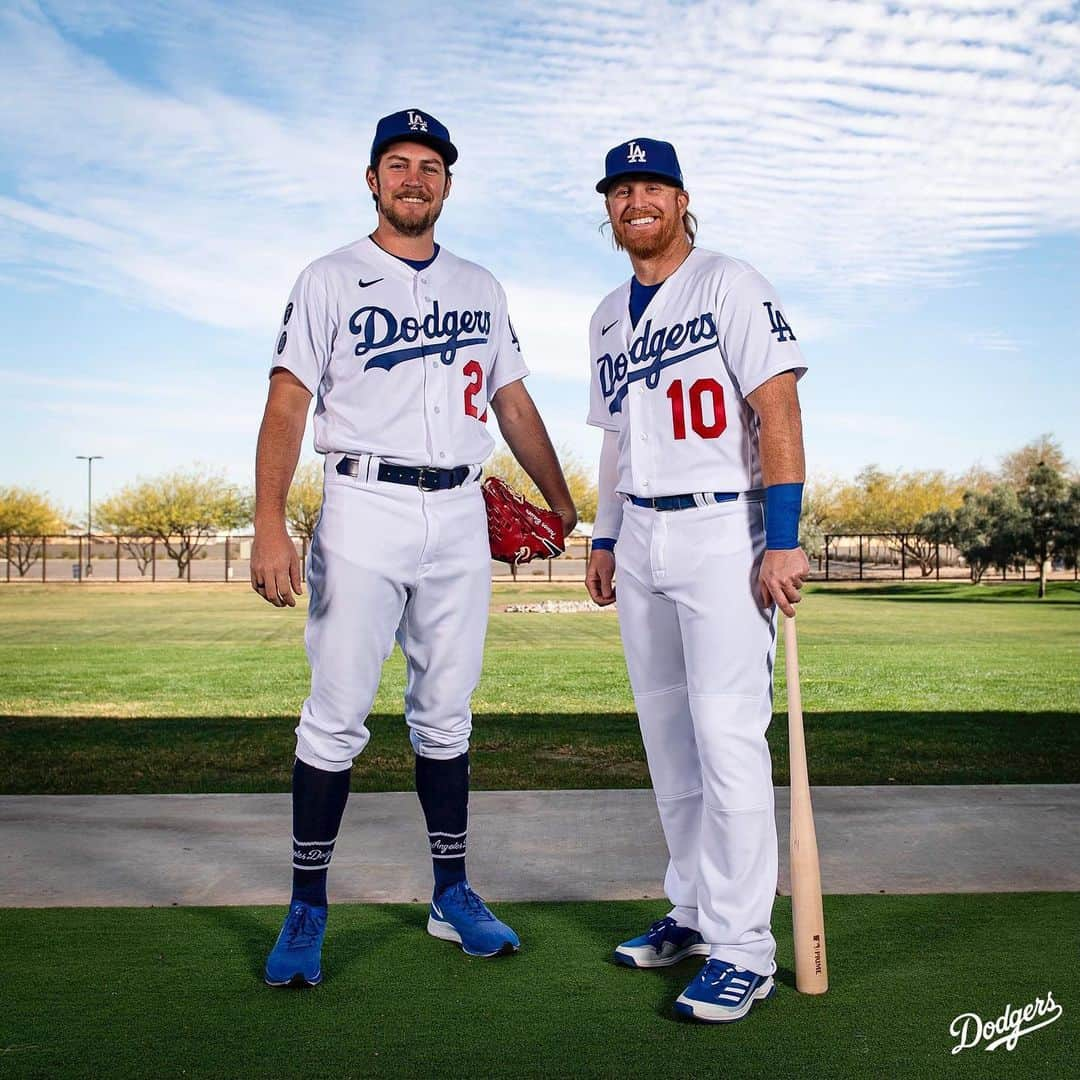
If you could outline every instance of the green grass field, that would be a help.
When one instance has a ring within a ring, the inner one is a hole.
[[[296,716],[308,685],[302,642],[304,608],[273,610],[242,586],[20,586],[0,589],[0,793],[230,792],[287,790]],[[1080,585],[1056,582],[1047,601],[1034,601],[1034,585],[901,584],[810,588],[800,611],[800,660],[813,783],[822,784],[1013,782],[1076,782],[1080,770]],[[581,598],[580,586],[496,585],[483,681],[474,699],[473,783],[477,789],[625,787],[646,785],[647,779],[615,619],[611,614],[530,615],[501,612],[506,603],[539,598]],[[372,722],[373,740],[354,772],[354,790],[398,790],[412,787],[412,756],[400,718],[405,666],[397,651],[387,663]],[[777,721],[770,732],[777,783],[787,782],[783,665],[777,660]]]
[[[495,961],[472,960],[424,933],[425,908],[414,905],[336,906],[324,953],[325,982],[313,991],[272,990],[261,984],[261,963],[277,929],[280,910],[260,908],[0,910],[0,932],[19,947],[0,951],[5,1006],[0,1014],[0,1076],[22,1077],[512,1077],[791,1078],[1075,1076],[1080,988],[1073,946],[1080,905],[1076,894],[826,897],[831,988],[824,997],[799,996],[792,986],[788,900],[776,901],[779,993],[739,1024],[716,1027],[681,1023],[671,1018],[671,1003],[700,967],[695,959],[666,970],[636,973],[610,963],[611,946],[655,917],[656,903],[502,904],[498,909],[522,935],[522,953]],[[1013,1051],[972,1048],[953,1056],[952,1019],[971,1011],[989,1021],[1050,991],[1064,1011],[1060,1021],[1021,1038]]]
[[[773,924],[779,947],[779,994],[741,1024],[712,1028],[676,1022],[670,1004],[697,969],[696,960],[659,972],[631,972],[610,963],[611,946],[657,917],[656,902],[499,904],[524,940],[521,954],[498,961],[475,961],[424,934],[425,908],[417,905],[335,905],[324,955],[326,982],[311,992],[271,990],[261,984],[261,966],[279,925],[281,908],[0,909],[0,1077],[607,1077],[694,1078],[1073,1076],[1078,1050],[1076,939],[1080,894],[826,896],[830,993],[813,999],[793,991],[789,899],[777,898]],[[276,611],[239,586],[125,586],[0,588],[0,792],[11,793],[251,791],[287,790],[296,712],[306,692],[302,610]],[[800,610],[800,649],[812,779],[816,784],[1080,781],[1080,587],[1063,582],[1038,604],[1032,586],[902,585],[812,588]],[[473,785],[478,788],[618,787],[648,784],[614,619],[610,614],[512,615],[499,609],[514,600],[580,596],[578,587],[524,584],[496,587],[483,682],[474,700]],[[387,664],[369,746],[353,773],[356,790],[411,789],[413,761],[400,718],[403,662],[397,654]],[[1050,991],[1065,1010],[1060,1021],[1022,1038],[1014,1050],[952,1052],[951,1022],[963,1012],[993,1019]],[[771,733],[777,783],[786,782],[783,665],[778,660],[777,719]]]

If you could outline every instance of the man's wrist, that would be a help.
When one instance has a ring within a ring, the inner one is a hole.
[[[261,531],[267,531],[276,529],[287,530],[287,525],[284,512],[279,513],[269,512],[263,512],[254,516],[253,525],[256,532]]]
[[[614,552],[616,543],[616,539],[607,537],[601,537],[592,539],[592,549],[595,551],[600,550]]]
[[[799,547],[799,526],[803,488],[803,483],[770,484],[765,490],[766,550],[792,550]]]

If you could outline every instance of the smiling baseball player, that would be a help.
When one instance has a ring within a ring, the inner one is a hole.
[[[486,270],[451,254],[434,242],[434,227],[451,188],[450,168],[459,156],[445,127],[429,114],[410,109],[379,120],[365,177],[379,214],[374,233],[318,259],[302,272],[287,302],[272,357],[270,389],[257,449],[255,538],[251,563],[251,586],[274,606],[294,605],[302,584],[295,547],[286,532],[285,501],[301,446],[310,400],[315,397],[315,449],[325,456],[324,502],[310,552],[306,645],[313,677],[298,725],[293,781],[293,886],[290,907],[264,973],[270,985],[315,985],[322,979],[321,948],[327,917],[326,879],[349,789],[350,769],[370,737],[365,723],[396,636],[407,661],[405,716],[415,754],[416,787],[426,820],[435,881],[427,929],[473,955],[490,956],[515,951],[520,941],[469,886],[465,868],[469,775],[470,697],[479,680],[490,595],[490,553],[479,466],[494,446],[487,425],[489,403],[509,447],[570,532],[577,518],[557,457],[522,379],[527,374],[500,285]]]
[[[804,462],[796,379],[806,370],[801,352],[772,286],[748,263],[693,247],[695,225],[674,147],[642,137],[611,149],[597,190],[603,194],[616,245],[628,253],[635,276],[604,299],[593,316],[590,333],[591,391],[589,423],[604,429],[599,482],[600,501],[585,584],[597,604],[611,604],[617,562],[618,612],[631,684],[670,860],[664,883],[672,908],[644,934],[617,946],[615,960],[635,968],[669,966],[690,955],[705,956],[706,964],[675,1002],[679,1014],[708,1023],[737,1020],[773,991],[775,942],[769,926],[778,873],[770,756],[765,734],[771,715],[776,606],[791,615],[809,566],[797,540]]]

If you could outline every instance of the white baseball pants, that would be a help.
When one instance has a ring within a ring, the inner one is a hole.
[[[778,860],[770,754],[765,735],[772,716],[772,674],[775,650],[774,610],[760,607],[755,587],[764,547],[764,503],[742,497],[736,501],[664,513],[626,503],[617,549],[618,614],[631,685],[670,860],[664,883],[677,922],[700,931],[713,956],[766,976],[775,972],[775,942],[770,927]]]
[[[483,497],[475,478],[446,491],[424,492],[420,488],[337,474],[335,467],[343,454],[328,454],[325,462],[323,507],[310,550],[308,568],[309,608],[305,639],[312,674],[310,695],[304,702],[298,727],[296,757],[315,768],[338,772],[349,767],[371,737],[365,721],[373,705],[382,670],[397,638],[407,661],[405,717],[416,754],[435,759],[451,759],[467,751],[471,729],[470,698],[480,678],[491,588],[490,554]]]

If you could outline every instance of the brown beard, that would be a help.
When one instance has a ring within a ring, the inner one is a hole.
[[[652,259],[670,249],[683,232],[683,224],[680,217],[673,217],[661,222],[661,229],[655,236],[637,238],[629,227],[613,221],[612,225],[616,238],[626,251],[640,259]]]
[[[384,198],[380,192],[378,205],[381,213],[397,232],[405,236],[412,237],[421,236],[433,227],[441,213],[442,205],[437,205],[434,201],[428,204],[425,213],[419,218],[406,218],[399,214],[396,207],[394,198]]]

